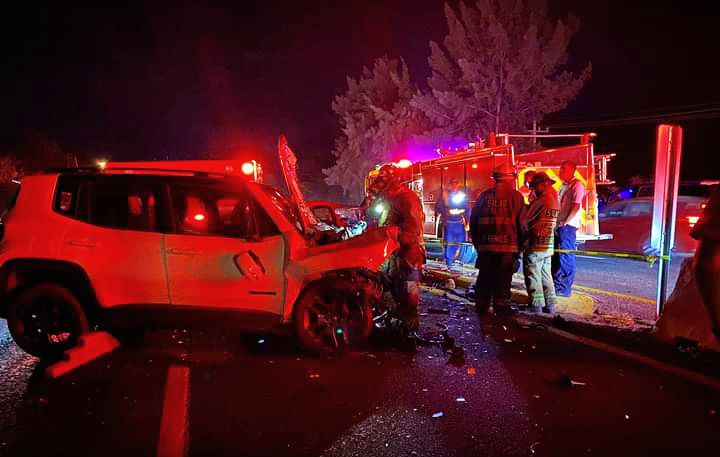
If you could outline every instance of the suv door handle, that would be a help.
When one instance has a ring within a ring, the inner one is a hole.
[[[71,240],[67,241],[67,244],[71,246],[92,248],[96,247],[96,246],[95,242],[88,240],[84,239],[80,239],[82,240]]]
[[[191,248],[168,248],[164,251],[168,254],[173,255],[179,255],[192,256],[199,255],[200,251],[195,250]]]

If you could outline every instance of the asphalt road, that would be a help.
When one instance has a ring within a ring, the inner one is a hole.
[[[482,321],[460,300],[444,298],[426,291],[423,295],[423,330],[431,337],[438,323],[447,323],[455,344],[425,346],[414,355],[376,346],[338,358],[314,358],[298,353],[286,338],[262,336],[242,339],[236,335],[214,335],[202,332],[158,332],[150,334],[145,345],[136,349],[120,349],[57,380],[47,380],[34,359],[22,353],[9,339],[4,324],[0,330],[0,456],[154,456],[166,419],[178,421],[185,432],[190,456],[358,456],[567,455],[720,455],[720,392],[715,391],[596,350],[583,347],[539,329],[525,328],[511,321],[486,316]],[[182,393],[167,380],[170,366],[189,369],[188,405],[174,397]]]
[[[639,261],[615,258],[608,258],[577,256],[577,264],[576,283],[580,285],[653,299],[656,297],[658,266]],[[672,292],[681,268],[682,258],[676,258],[670,263],[670,273],[668,283],[668,295]]]

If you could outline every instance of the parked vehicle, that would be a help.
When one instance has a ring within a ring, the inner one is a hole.
[[[600,231],[614,235],[611,240],[586,241],[585,248],[600,251],[642,253],[649,240],[652,221],[653,197],[638,197],[612,203],[599,213]],[[707,199],[702,197],[680,196],[678,200],[675,234],[675,246],[673,252],[679,254],[691,254],[696,250],[697,242],[689,236],[690,230],[699,219]]]
[[[308,201],[308,205],[315,216],[322,222],[342,230],[348,238],[359,235],[367,229],[367,224],[364,218],[364,211],[360,208],[335,202],[322,200],[316,200],[314,201]]]

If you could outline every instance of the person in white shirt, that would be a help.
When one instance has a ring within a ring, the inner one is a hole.
[[[565,250],[575,250],[577,230],[582,226],[581,215],[582,202],[585,195],[585,186],[575,178],[576,164],[571,161],[564,161],[560,167],[559,175],[563,182],[559,192],[560,208],[557,224],[556,244],[558,249]],[[563,253],[554,253],[552,265],[553,279],[557,296],[566,297],[571,296],[576,269],[576,261],[575,254]]]

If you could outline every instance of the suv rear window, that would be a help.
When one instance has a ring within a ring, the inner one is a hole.
[[[92,182],[90,212],[90,223],[103,227],[144,231],[160,231],[162,212],[158,210],[162,203],[162,183],[148,178],[143,179],[135,176],[101,176]]]

